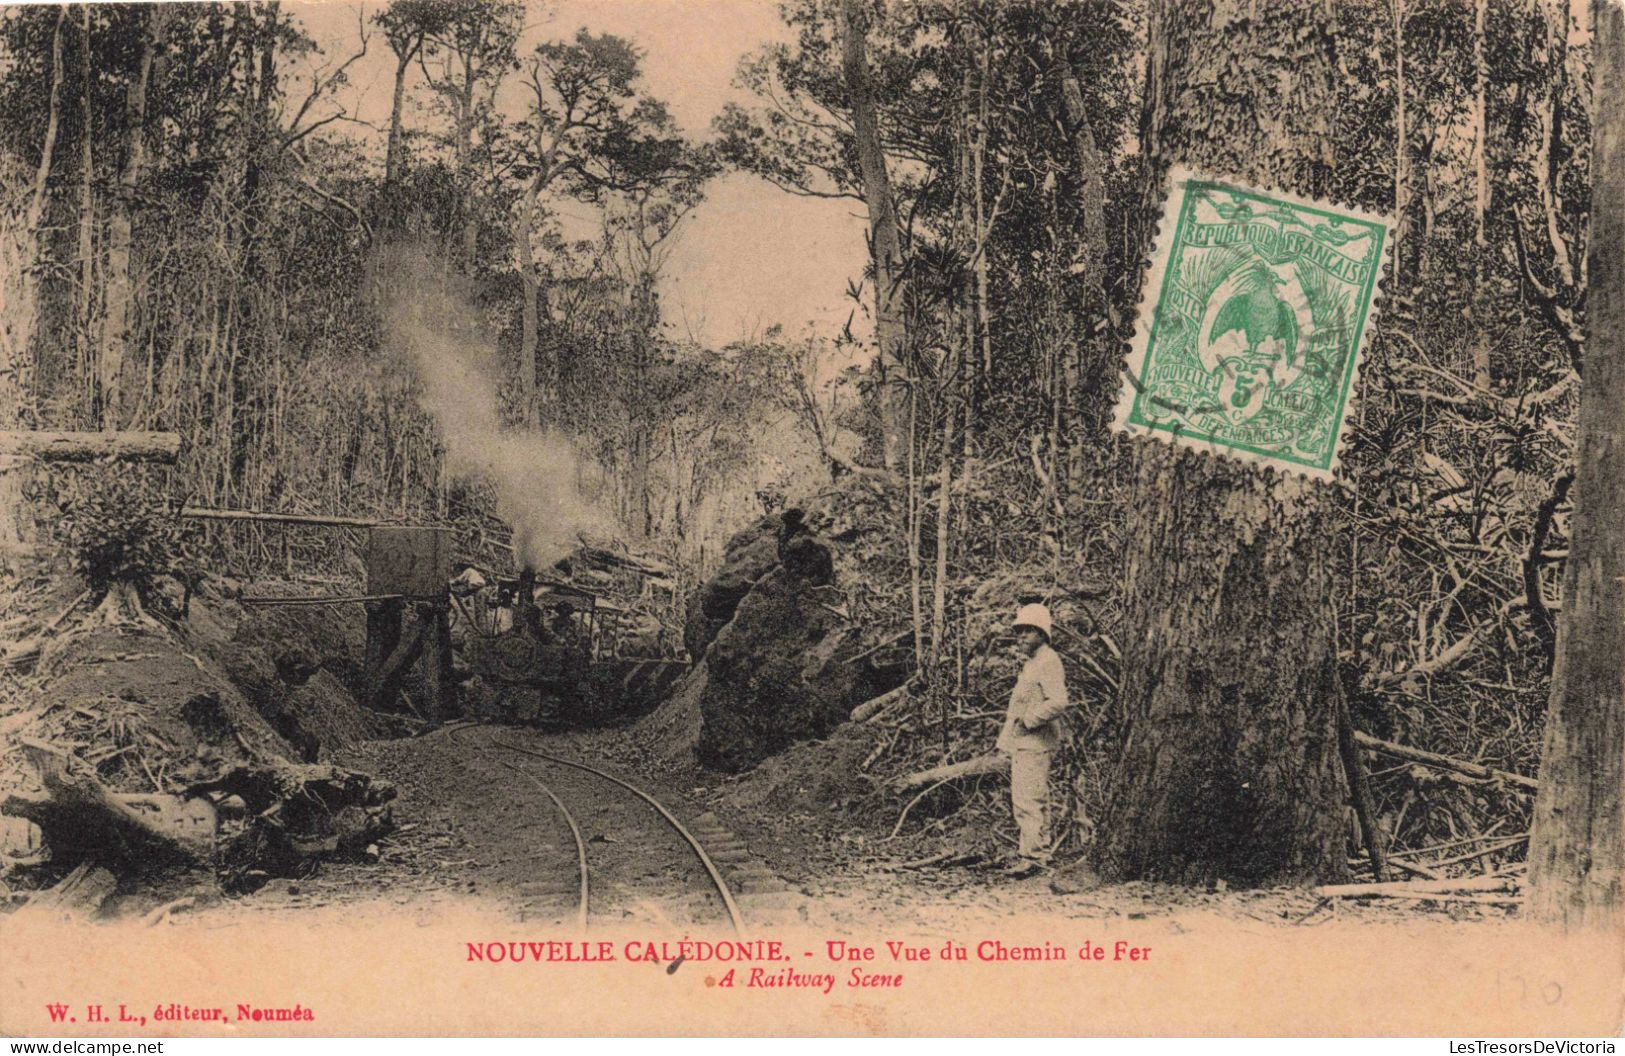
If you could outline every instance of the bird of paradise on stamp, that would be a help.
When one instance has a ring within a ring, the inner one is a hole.
[[[1174,171],[1126,377],[1116,410],[1115,428],[1328,480],[1333,479],[1385,258],[1389,221],[1366,212]]]

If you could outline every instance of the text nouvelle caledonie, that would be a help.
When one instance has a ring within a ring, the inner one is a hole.
[[[466,942],[466,962],[509,965],[578,965],[636,962],[675,965],[685,962],[751,966],[748,974],[739,983],[746,988],[798,988],[831,991],[837,981],[834,973],[796,970],[792,954],[779,940],[656,940],[607,941],[541,940]],[[877,962],[901,965],[929,962],[1146,962],[1152,949],[1120,940],[1108,944],[1087,940],[1075,948],[1048,941],[1036,944],[1009,943],[996,939],[983,939],[973,944],[950,940],[936,947],[889,939],[878,947],[839,940],[825,940],[822,952],[826,961],[852,966],[847,987],[894,987],[902,984],[903,975],[869,971]],[[736,985],[732,968],[715,984],[724,988]],[[801,950],[802,958],[813,959],[814,950]]]
[[[499,964],[546,963],[584,964],[622,961],[664,963],[679,961],[751,963],[792,961],[782,941],[775,940],[676,940],[629,940],[618,947],[612,941],[544,940],[466,942],[466,962]],[[1119,940],[1111,948],[1087,939],[1077,950],[1049,941],[1038,944],[1007,944],[994,938],[977,942],[972,956],[970,945],[953,941],[936,948],[889,940],[880,948],[849,943],[843,940],[825,940],[825,958],[836,962],[876,960],[882,951],[893,961],[1067,961],[1143,961],[1149,959],[1150,949]]]

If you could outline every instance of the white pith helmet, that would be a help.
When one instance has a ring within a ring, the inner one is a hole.
[[[1052,632],[1052,618],[1047,606],[1040,604],[1028,604],[1023,606],[1018,610],[1014,622],[1015,629],[1029,627],[1042,631],[1046,638],[1050,637]]]

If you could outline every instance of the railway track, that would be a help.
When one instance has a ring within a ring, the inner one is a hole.
[[[698,838],[664,805],[646,791],[609,772],[586,763],[492,738],[483,743],[465,739],[460,735],[479,724],[471,724],[451,729],[452,738],[460,743],[493,757],[499,752],[506,752],[585,772],[610,783],[635,796],[652,809],[691,849],[703,868],[721,901],[735,934],[744,935],[744,924],[737,902],[721,870]],[[579,893],[576,912],[578,926],[583,930],[587,929],[590,903],[591,871],[586,840],[576,817],[555,790],[530,770],[506,759],[496,758],[498,764],[520,775],[542,792],[569,828],[576,850]]]

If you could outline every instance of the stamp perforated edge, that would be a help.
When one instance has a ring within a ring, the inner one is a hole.
[[[1386,286],[1395,225],[1391,217],[1330,200],[1316,199],[1230,177],[1200,173],[1181,165],[1170,166],[1153,246],[1137,308],[1134,336],[1122,369],[1118,395],[1113,414],[1112,430],[1133,438],[1146,438],[1246,464],[1271,468],[1325,483],[1338,483],[1343,447],[1358,398],[1367,335],[1373,332],[1387,296]],[[1169,207],[1177,200],[1182,202],[1186,184],[1194,180],[1231,187],[1244,192],[1274,198],[1293,205],[1335,212],[1382,228],[1384,243],[1377,261],[1371,300],[1356,338],[1346,400],[1334,435],[1331,464],[1325,468],[1296,463],[1180,433],[1148,429],[1129,422],[1139,392],[1149,350],[1153,315],[1162,290],[1178,224],[1177,214],[1170,219]]]

